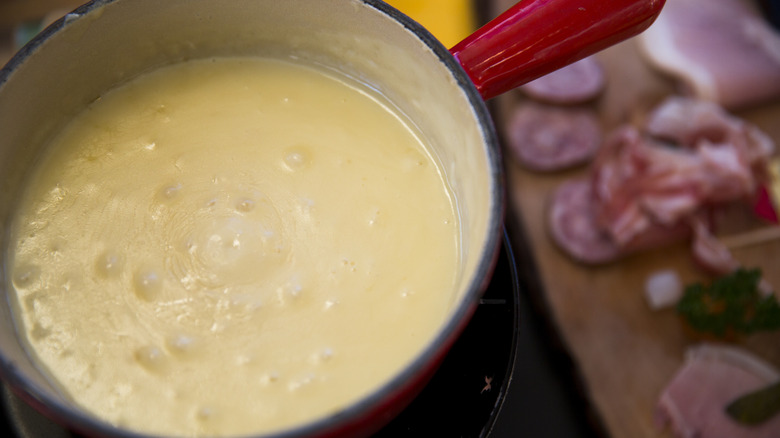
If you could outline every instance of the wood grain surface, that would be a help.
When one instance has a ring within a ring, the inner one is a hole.
[[[644,283],[649,275],[663,269],[675,269],[686,283],[711,280],[693,265],[687,243],[634,255],[606,266],[590,267],[573,262],[553,244],[547,233],[546,208],[551,192],[566,179],[586,176],[589,166],[569,171],[551,174],[536,173],[525,170],[505,151],[509,205],[508,225],[518,245],[527,245],[537,267],[539,286],[535,293],[545,302],[549,317],[579,369],[586,392],[609,434],[615,438],[671,437],[670,432],[659,429],[654,421],[654,411],[659,394],[683,362],[685,348],[701,340],[688,337],[673,309],[652,311],[644,299]],[[640,56],[635,41],[630,40],[596,55],[606,68],[608,84],[604,94],[589,106],[598,113],[606,134],[624,123],[639,124],[651,108],[667,96],[676,93],[674,83],[651,69]],[[760,267],[771,284],[780,288],[780,240],[742,247],[734,251],[735,257],[747,267]],[[720,233],[734,235],[769,226],[754,217],[748,208],[733,205],[720,213],[718,219]],[[757,124],[780,144],[780,102],[734,113]],[[753,335],[737,343],[780,368],[780,333]],[[502,136],[506,117],[514,106],[522,104],[524,97],[517,90],[492,101],[496,125]]]

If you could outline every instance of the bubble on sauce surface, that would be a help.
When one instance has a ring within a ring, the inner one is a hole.
[[[276,294],[279,305],[285,305],[294,300],[298,299],[304,293],[304,288],[297,276],[293,276],[288,281],[276,288]]]
[[[67,246],[67,241],[61,238],[56,237],[51,240],[49,244],[49,252],[50,256],[56,260],[61,259],[64,255],[64,250]]]
[[[243,354],[240,354],[235,357],[234,361],[237,366],[244,366],[248,365],[252,363],[252,358],[248,356]]]
[[[215,409],[210,406],[200,406],[195,409],[195,418],[200,421],[207,421],[213,418],[215,414]]]
[[[134,274],[133,281],[134,288],[137,296],[142,299],[148,301],[152,301],[159,297],[163,285],[162,279],[156,271],[148,268],[140,269]]]
[[[297,171],[305,168],[311,163],[312,159],[310,151],[306,147],[300,146],[286,148],[283,152],[283,157],[282,162],[285,169],[289,171]]]
[[[274,229],[265,227],[260,223],[243,220],[240,216],[223,218],[214,221],[202,230],[199,237],[201,244],[196,246],[196,254],[218,274],[227,278],[243,277],[264,263],[271,263],[281,244]]]
[[[173,354],[180,356],[185,356],[193,354],[197,349],[199,343],[196,337],[184,334],[177,334],[168,337],[166,340],[166,348]]]
[[[313,364],[319,364],[330,361],[334,354],[333,349],[326,347],[312,353],[309,358],[309,362]]]
[[[38,265],[32,264],[25,264],[15,268],[13,276],[13,285],[18,290],[24,290],[29,288],[33,288],[38,286],[41,275],[41,269]]]
[[[211,193],[204,204],[203,198],[187,201],[190,210],[184,215],[180,210],[172,211],[173,217],[165,223],[172,249],[166,256],[165,264],[186,290],[195,290],[201,288],[216,290],[263,281],[281,271],[289,255],[282,220],[274,204],[256,188],[239,185],[235,187],[227,187],[225,192]],[[228,180],[227,186],[234,185]]]
[[[164,186],[159,190],[158,194],[158,198],[163,201],[170,201],[176,198],[181,194],[183,186],[181,183],[172,183]]]
[[[148,345],[136,349],[134,353],[134,359],[144,368],[151,371],[159,371],[163,369],[167,361],[164,351],[158,347],[153,345]]]
[[[240,198],[236,203],[235,209],[239,212],[244,213],[248,213],[255,209],[255,200],[248,198]]]
[[[36,341],[40,341],[48,337],[52,332],[52,328],[44,327],[40,322],[36,321],[33,325],[32,329],[29,332],[31,338]]]
[[[119,253],[111,250],[107,250],[100,254],[97,259],[96,264],[97,272],[104,277],[116,277],[121,273],[124,263],[124,257]]]
[[[357,267],[357,262],[351,259],[345,257],[341,259],[340,264],[341,267],[349,272],[357,272],[358,268]]]
[[[112,389],[112,393],[110,398],[117,400],[122,400],[127,398],[131,396],[134,392],[134,387],[132,384],[124,382],[119,382],[114,385]],[[110,403],[113,400],[109,400]]]
[[[280,374],[276,371],[273,371],[262,374],[259,378],[259,382],[264,386],[268,386],[268,385],[276,383],[280,381]]]
[[[381,209],[377,207],[373,207],[375,208],[370,209],[368,215],[367,223],[369,226],[373,226],[377,225],[380,221],[381,213]]]
[[[310,372],[298,377],[293,379],[288,383],[287,388],[289,392],[294,392],[298,391],[311,384],[315,382],[316,376],[315,374]]]

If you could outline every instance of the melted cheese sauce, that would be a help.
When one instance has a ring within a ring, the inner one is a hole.
[[[451,196],[436,163],[413,130],[378,97],[356,85],[311,68],[278,60],[231,58],[187,62],[155,71],[106,94],[82,113],[53,142],[34,173],[15,218],[10,247],[10,275],[20,328],[41,365],[75,402],[109,422],[143,431],[182,435],[226,435],[270,431],[333,414],[388,380],[427,345],[449,311],[458,265],[458,223]]]

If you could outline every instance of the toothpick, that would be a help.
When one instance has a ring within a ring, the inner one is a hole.
[[[780,240],[780,226],[770,226],[735,235],[723,237],[718,237],[721,243],[731,250],[739,248],[761,244],[776,240]]]

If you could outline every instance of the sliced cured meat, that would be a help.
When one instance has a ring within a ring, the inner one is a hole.
[[[598,264],[610,262],[621,256],[621,250],[611,239],[608,234],[604,233],[596,222],[591,182],[587,180],[569,180],[558,187],[551,198],[548,213],[549,230],[554,242],[564,251],[576,260],[588,264]]]
[[[713,204],[748,199],[755,194],[759,181],[755,169],[751,164],[744,137],[730,134],[722,143],[713,143],[703,137],[693,148],[671,147],[642,135],[634,127],[622,127],[609,136],[595,161],[593,170],[594,190],[598,213],[598,222],[612,237],[619,246],[624,246],[642,234],[654,224],[671,226]]]
[[[711,344],[703,344],[688,349],[685,362],[662,393],[657,406],[656,416],[659,426],[669,426],[678,438],[780,438],[780,416],[776,416],[757,426],[744,426],[731,419],[725,412],[725,407],[736,398],[761,388],[780,379],[780,373],[770,365],[754,355],[742,349]]]
[[[588,179],[570,180],[563,183],[553,192],[548,209],[548,223],[550,234],[558,247],[575,260],[583,264],[593,265],[609,263],[634,252],[662,247],[685,239],[691,233],[686,223],[677,223],[670,226],[649,222],[642,232],[633,235],[631,240],[620,244],[615,241],[612,234],[598,222],[598,205],[595,200],[592,181]]]
[[[713,235],[704,221],[699,218],[693,218],[691,222],[694,236],[692,247],[693,258],[702,268],[715,274],[723,275],[730,273],[735,270],[740,266],[739,262],[735,259],[727,247]]]
[[[508,121],[505,134],[510,154],[523,166],[536,171],[557,171],[586,163],[594,156],[602,141],[602,131],[595,113],[587,108],[566,108],[527,102],[515,108]]]
[[[610,235],[619,246],[626,246],[641,238],[654,227],[659,225],[674,227],[681,218],[693,213],[700,206],[701,198],[696,170],[700,163],[692,154],[667,147],[644,137],[633,127],[625,126],[612,133],[594,163],[593,174],[594,193],[598,211],[598,222]]]
[[[774,141],[756,126],[729,114],[720,106],[712,102],[699,99],[673,96],[668,98],[654,109],[649,116],[645,128],[649,135],[672,142],[682,147],[693,148],[706,143],[726,145],[736,152],[740,160],[745,161],[756,169],[765,166],[775,149]]]
[[[698,100],[673,98],[663,103],[650,117],[647,126],[648,135],[629,125],[622,126],[610,134],[600,147],[593,161],[589,188],[578,187],[580,200],[565,199],[573,189],[565,185],[555,196],[553,206],[558,212],[551,215],[552,226],[556,242],[575,259],[594,263],[611,260],[638,251],[665,246],[693,235],[693,255],[701,266],[716,273],[728,273],[739,265],[727,249],[711,234],[706,221],[700,219],[713,205],[751,199],[762,181],[765,165],[774,149],[773,140],[753,126],[728,114],[716,105]]]
[[[756,104],[780,96],[780,34],[761,17],[751,2],[744,0],[667,0],[663,10],[653,25],[638,37],[640,51],[653,66],[678,78],[692,95],[716,102],[730,109]]]
[[[542,101],[558,104],[573,104],[586,102],[598,96],[604,89],[606,82],[605,73],[600,63],[595,57],[591,56],[578,61],[521,86],[520,89],[530,97]]]

